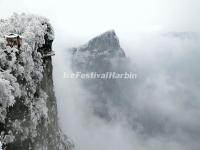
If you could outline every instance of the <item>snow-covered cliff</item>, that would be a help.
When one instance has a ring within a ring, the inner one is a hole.
[[[42,58],[44,55],[52,51],[52,44],[54,37],[54,33],[52,27],[47,19],[39,16],[20,14],[22,15],[14,14],[12,17],[6,20],[0,20],[0,140],[3,144],[3,148],[7,150],[47,150],[68,150],[74,146],[65,135],[61,131],[58,124],[57,109],[56,100],[54,93],[52,75],[52,62],[51,57]],[[11,33],[14,33],[22,36],[22,45],[19,49],[9,47],[11,46],[6,46],[6,41],[4,36]]]

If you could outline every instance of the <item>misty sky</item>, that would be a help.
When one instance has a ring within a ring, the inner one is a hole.
[[[46,16],[50,19],[57,31],[62,31],[64,35],[79,36],[89,36],[91,37],[95,35],[110,29],[114,29],[120,34],[136,32],[172,31],[195,31],[199,30],[200,22],[199,14],[200,4],[200,0],[116,0],[56,0],[0,0],[0,17],[3,18],[10,16],[14,12],[20,13],[23,12],[27,12]]]

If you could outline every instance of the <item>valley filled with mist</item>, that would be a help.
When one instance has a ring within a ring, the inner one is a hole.
[[[198,90],[199,85],[198,81],[199,75],[198,59],[200,55],[198,43],[199,39],[198,34],[194,33],[160,33],[158,34],[141,34],[136,36],[128,45],[124,45],[123,50],[126,55],[123,61],[118,62],[105,67],[106,62],[96,62],[94,59],[90,58],[90,54],[85,55],[88,51],[83,51],[80,55],[75,58],[76,62],[85,60],[81,63],[87,65],[92,62],[92,66],[89,70],[98,71],[107,70],[112,71],[113,68],[129,72],[131,71],[137,73],[137,78],[133,80],[127,79],[123,79],[115,81],[107,81],[110,79],[102,79],[102,81],[97,81],[89,79],[93,81],[83,81],[75,79],[63,79],[63,72],[73,73],[73,56],[71,53],[70,48],[64,47],[62,51],[55,57],[54,66],[61,66],[58,68],[54,68],[54,73],[55,89],[58,101],[58,109],[60,116],[60,122],[63,129],[74,141],[77,149],[94,149],[98,150],[103,149],[107,150],[112,149],[122,149],[131,150],[135,148],[143,150],[167,149],[182,150],[192,149],[197,150],[199,146],[198,140],[200,135],[198,118],[199,114],[199,97]],[[78,64],[79,71],[84,71],[88,69],[88,66],[82,68]],[[103,35],[96,38],[107,38]],[[82,46],[77,49],[81,52]],[[99,55],[94,58],[99,60]],[[59,62],[55,59],[59,57]],[[113,40],[108,38],[106,41]]]

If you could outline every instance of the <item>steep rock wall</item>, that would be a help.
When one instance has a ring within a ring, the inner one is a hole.
[[[74,72],[89,73],[93,73],[104,74],[113,72],[118,73],[127,71],[128,64],[128,60],[123,49],[122,49],[120,45],[119,40],[114,30],[110,30],[92,39],[85,44],[79,47],[71,49],[72,53],[72,59],[71,63]],[[91,107],[94,114],[102,119],[109,121],[115,118],[114,113],[109,110],[120,109],[125,108],[126,103],[124,99],[126,97],[123,93],[124,89],[121,87],[122,83],[127,81],[112,78],[108,79],[100,79],[96,78],[96,79],[85,80],[81,80],[82,86],[85,89],[92,95],[88,103],[91,103]]]
[[[14,14],[10,19],[0,21],[0,140],[3,144],[3,148],[7,150],[41,150],[68,150],[74,147],[72,143],[61,131],[58,124],[57,109],[56,100],[53,89],[52,70],[53,69],[51,57],[43,58],[43,55],[52,51],[52,44],[54,37],[54,32],[47,18],[32,15],[20,14],[22,15]],[[14,33],[21,35],[23,38],[22,46],[18,49],[7,46],[3,35]]]

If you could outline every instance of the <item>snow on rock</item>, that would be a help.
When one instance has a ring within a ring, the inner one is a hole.
[[[56,100],[53,91],[52,68],[51,57],[43,59],[42,55],[52,50],[51,47],[54,37],[54,32],[47,18],[38,16],[22,14],[14,14],[9,19],[0,21],[0,140],[6,150],[29,150],[27,149],[36,150],[68,150],[70,144],[73,148],[73,144],[69,142],[68,138],[61,132],[58,125]],[[6,41],[3,36],[12,33],[21,35],[23,38],[22,46],[18,49],[6,46]]]

